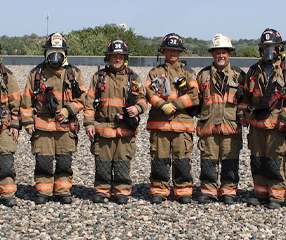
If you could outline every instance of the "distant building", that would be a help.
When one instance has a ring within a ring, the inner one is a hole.
[[[119,26],[125,30],[127,30],[127,25],[124,23],[120,23]]]

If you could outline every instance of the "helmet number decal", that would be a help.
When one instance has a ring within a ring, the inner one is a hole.
[[[177,39],[173,38],[171,38],[170,41],[171,44],[177,45]]]
[[[115,49],[121,49],[122,48],[121,43],[115,43],[114,46]]]
[[[266,41],[267,40],[268,40],[272,39],[270,38],[270,34],[267,33],[265,36]]]

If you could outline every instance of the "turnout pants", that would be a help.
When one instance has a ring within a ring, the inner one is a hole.
[[[285,139],[286,133],[278,131],[278,129],[262,129],[251,126],[248,136],[248,144],[251,151],[251,170],[253,179],[254,187],[254,193],[256,197],[266,200],[270,199],[279,202],[283,202],[285,197],[285,158],[286,146]]]
[[[151,165],[151,176],[150,174],[151,187],[150,185],[151,194],[159,194],[166,198],[170,193],[170,170],[172,170],[172,179],[174,188],[174,192],[175,198],[185,195],[192,195],[193,191],[193,177],[191,169],[191,156],[193,144],[193,139],[192,134],[185,132],[178,132],[160,131],[152,130],[150,134],[150,143]]]
[[[0,193],[2,198],[13,197],[15,196],[15,192],[17,191],[17,187],[15,183],[15,179],[16,175],[14,167],[14,159],[13,155],[15,152],[17,148],[17,141],[14,141],[12,135],[9,135],[9,129],[4,129],[6,130],[1,130],[0,135]]]
[[[70,195],[70,190],[72,186],[72,178],[73,172],[71,167],[72,161],[72,152],[76,151],[77,136],[73,133],[69,131],[56,131],[52,132],[36,130],[33,134],[31,140],[32,149],[32,153],[35,155],[36,161],[34,176],[35,177],[36,189],[38,194],[42,194],[52,196],[53,192],[57,195]]]
[[[200,177],[201,183],[200,185],[202,195],[209,195],[216,198],[220,195],[236,195],[239,179],[238,171],[239,165],[239,152],[242,147],[242,139],[241,135],[226,135],[219,134],[215,135],[204,136],[200,138],[198,143],[198,147],[201,152],[201,172]],[[220,183],[221,181],[220,189],[220,193],[218,190],[219,188],[218,183],[219,163],[221,161]]]
[[[120,195],[124,195],[128,196],[131,195],[131,186],[132,182],[130,176],[130,166],[132,158],[135,156],[136,150],[135,136],[128,137],[106,138],[102,137],[98,135],[95,135],[95,139],[91,146],[91,153],[95,155],[95,177],[94,186],[96,194],[100,194],[106,197],[110,197],[113,193],[115,196]]]

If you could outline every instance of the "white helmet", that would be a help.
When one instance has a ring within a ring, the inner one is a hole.
[[[228,37],[223,35],[219,33],[217,33],[213,38],[210,48],[207,50],[210,52],[215,49],[219,49],[224,48],[229,49],[230,52],[234,51],[235,49],[232,45],[231,41]]]

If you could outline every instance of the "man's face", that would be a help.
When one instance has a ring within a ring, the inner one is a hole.
[[[180,50],[164,49],[162,53],[164,54],[166,62],[172,64],[174,64],[178,62],[179,60],[179,56],[181,52]]]
[[[218,68],[222,69],[227,66],[228,62],[229,64],[229,60],[230,52],[226,49],[216,49],[212,51],[212,56],[214,61],[214,65]]]
[[[121,69],[124,63],[125,59],[125,55],[119,54],[113,54],[109,56],[109,58],[110,66],[116,69]]]

